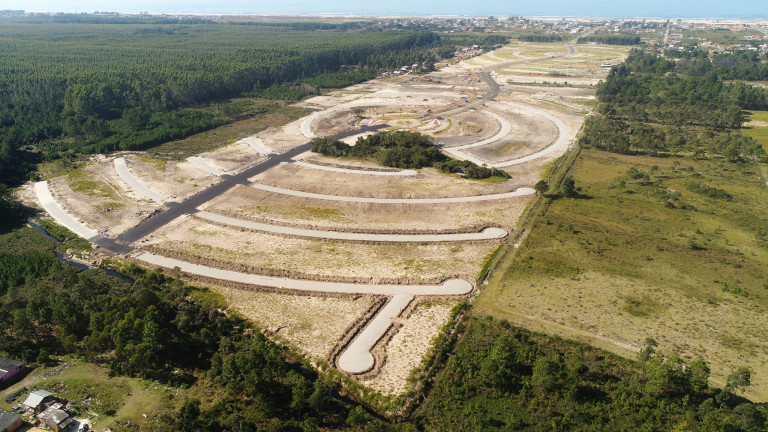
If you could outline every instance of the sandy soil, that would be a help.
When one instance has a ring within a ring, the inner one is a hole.
[[[513,179],[505,182],[491,182],[463,179],[457,176],[445,174],[433,169],[420,169],[418,175],[397,178],[387,177],[372,178],[363,175],[345,174],[334,175],[331,181],[327,173],[293,164],[282,164],[278,167],[251,179],[261,184],[313,193],[333,195],[381,198],[437,198],[482,195],[510,192],[524,186],[529,186]]]
[[[265,330],[290,343],[311,358],[325,360],[338,340],[342,337],[346,329],[356,320],[363,315],[373,302],[373,297],[362,297],[358,299],[324,297],[318,296],[305,296],[255,292],[217,286],[210,286],[214,290],[223,295],[230,307]]]
[[[372,379],[363,381],[365,385],[385,394],[394,395],[406,393],[408,384],[406,380],[412,371],[420,365],[422,359],[432,345],[434,338],[438,335],[441,328],[449,319],[451,310],[457,302],[423,302],[416,307],[406,319],[398,319],[394,322],[403,324],[398,332],[394,335],[386,349],[386,361],[380,371],[379,375]]]
[[[479,147],[469,148],[464,151],[485,161],[492,163],[502,162],[536,152],[551,144],[557,137],[557,129],[554,124],[545,118],[531,113],[526,113],[504,105],[495,104],[496,112],[504,117],[512,126],[511,133],[498,142]]]
[[[214,183],[219,182],[217,178],[201,170],[188,162],[178,162],[178,161],[149,158],[137,153],[123,154],[134,176],[150,189],[168,197],[173,201],[180,201],[204,189]]]
[[[367,229],[390,230],[446,230],[494,223],[505,226],[514,226],[530,197],[522,197],[502,200],[467,203],[428,205],[413,204],[407,205],[399,205],[360,203],[348,203],[295,197],[272,193],[241,185],[213,201],[206,209],[210,211],[230,212],[241,217],[250,217],[322,227],[333,227],[353,230]]]
[[[471,279],[480,271],[485,259],[499,245],[496,241],[469,243],[435,244],[415,245],[361,244],[291,238],[253,232],[244,232],[238,229],[214,225],[201,220],[187,218],[154,234],[154,238],[141,244],[180,252],[191,257],[210,258],[225,262],[268,269],[279,269],[297,273],[368,278],[407,278],[421,283],[435,279],[440,280],[456,275],[466,275]]]
[[[119,234],[135,225],[151,212],[161,207],[160,205],[133,192],[118,176],[114,169],[112,158],[97,156],[77,173],[77,177],[61,176],[49,180],[49,186],[59,204],[71,215],[79,219],[89,228],[106,231],[108,235],[113,236]]]
[[[220,148],[212,152],[201,153],[198,156],[215,161],[216,165],[231,174],[237,173],[257,163],[266,159],[266,158],[255,150],[246,142],[237,142],[237,143]]]

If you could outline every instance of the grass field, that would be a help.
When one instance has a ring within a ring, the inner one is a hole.
[[[287,105],[269,109],[266,113],[257,114],[249,118],[231,123],[211,130],[196,134],[181,140],[171,141],[150,149],[146,152],[151,156],[164,157],[179,160],[231,144],[241,139],[252,135],[269,127],[277,127],[307,115],[309,111],[303,108]]]
[[[65,358],[56,366],[35,369],[21,381],[0,392],[0,408],[7,410],[21,401],[34,389],[48,390],[56,395],[83,407],[77,418],[89,420],[91,425],[101,430],[110,426],[116,422],[123,423],[127,420],[131,420],[135,423],[144,413],[149,413],[165,399],[169,399],[173,393],[164,386],[143,380],[123,377],[109,377],[107,369],[78,360]],[[12,402],[6,402],[7,396],[14,394],[24,387],[29,388]],[[91,402],[85,403],[81,402],[89,397]]]
[[[647,337],[656,338],[665,354],[677,353],[687,359],[703,358],[711,365],[714,384],[725,385],[725,376],[739,366],[747,366],[753,369],[753,385],[747,394],[757,400],[768,401],[768,233],[768,192],[754,164],[618,155],[584,149],[570,172],[582,194],[578,199],[556,199],[535,222],[523,246],[507,258],[506,269],[497,272],[476,302],[477,310],[541,331],[586,341],[631,357]]]
[[[766,153],[768,153],[768,111],[749,111],[751,112],[746,112],[744,128],[742,130],[743,134],[752,138],[761,143]]]

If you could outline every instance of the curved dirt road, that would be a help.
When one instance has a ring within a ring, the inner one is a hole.
[[[299,160],[294,162],[296,165],[304,167],[335,172],[350,174],[383,176],[413,176],[417,174],[417,171],[413,170],[385,171],[379,171],[356,169],[335,167],[316,164],[305,162]]]
[[[280,235],[348,241],[367,242],[394,242],[401,243],[416,242],[420,243],[445,242],[456,242],[501,239],[508,235],[506,230],[494,227],[487,228],[479,232],[469,233],[423,234],[378,234],[332,231],[304,229],[254,222],[230,217],[204,211],[200,211],[194,216],[211,221],[227,225]]]
[[[40,181],[34,184],[35,193],[39,202],[43,207],[57,222],[84,239],[90,240],[98,236],[98,231],[89,228],[84,224],[68,213],[61,206],[55,199],[50,191],[47,181]]]
[[[532,161],[551,154],[567,147],[569,143],[569,139],[570,129],[558,118],[546,112],[526,105],[510,102],[501,102],[516,109],[547,118],[550,121],[558,128],[558,136],[552,143],[543,149],[532,154],[510,160],[497,163],[489,163],[462,151],[464,149],[485,145],[491,143],[486,140],[480,142],[454,147],[443,148],[442,150],[460,159],[468,160],[480,166],[485,165],[497,168],[502,168],[516,165]]]
[[[449,295],[464,295],[469,293],[474,289],[471,283],[461,279],[450,279],[440,285],[406,285],[384,284],[366,284],[307,280],[249,274],[226,270],[195,264],[143,251],[134,254],[133,258],[153,265],[170,269],[177,267],[182,271],[186,273],[246,284],[306,292],[356,294],[389,295],[432,295],[436,296]]]
[[[156,202],[157,203],[161,203],[167,200],[167,198],[157,192],[153,191],[143,184],[138,181],[128,167],[124,157],[114,159],[114,164],[115,170],[119,176],[132,190],[148,199]]]
[[[458,197],[438,198],[378,198],[347,196],[330,195],[299,191],[290,189],[276,187],[257,183],[254,183],[249,186],[265,191],[274,193],[299,197],[344,202],[387,204],[437,204],[474,202],[496,200],[533,195],[537,192],[533,188],[521,187],[512,192],[484,195]]]

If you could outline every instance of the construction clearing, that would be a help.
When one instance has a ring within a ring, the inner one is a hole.
[[[171,270],[222,295],[231,308],[258,324],[263,330],[313,359],[326,361],[382,394],[396,395],[407,391],[407,376],[420,362],[457,302],[477,292],[476,281],[485,263],[505,238],[514,235],[518,220],[536,192],[532,188],[552,162],[567,151],[590,108],[577,102],[595,98],[591,86],[608,71],[594,65],[622,59],[624,51],[593,46],[577,51],[573,45],[519,43],[426,75],[377,79],[302,101],[299,105],[316,111],[290,123],[269,128],[212,151],[175,162],[135,152],[96,157],[75,172],[27,186],[24,200],[45,210],[54,220],[97,245],[93,259],[116,255],[130,262]],[[372,161],[329,158],[310,152],[307,143],[315,137],[340,137],[348,142],[381,130],[407,130],[430,135],[447,155],[506,170],[511,180],[471,180],[432,169],[402,170],[380,167]],[[567,76],[568,85],[544,86],[541,76],[551,72]]]

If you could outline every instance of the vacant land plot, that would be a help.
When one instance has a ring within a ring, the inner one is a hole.
[[[442,325],[446,323],[450,317],[450,312],[457,302],[436,302],[430,301],[419,303],[407,319],[401,320],[402,326],[391,340],[386,349],[386,360],[378,376],[362,383],[386,395],[395,395],[404,393],[408,386],[407,378],[414,369],[420,365],[421,360],[430,348],[434,339],[438,334]]]
[[[514,226],[529,198],[525,197],[470,203],[438,204],[434,205],[412,204],[395,205],[371,203],[352,203],[296,197],[268,192],[241,185],[211,202],[207,210],[229,213],[239,217],[265,219],[279,222],[355,231],[368,230],[388,231],[392,232],[414,230],[436,230],[441,231],[459,229],[465,229],[482,225],[497,224],[504,226]]]
[[[209,286],[215,291],[221,294],[231,308],[266,331],[296,347],[306,355],[315,360],[325,360],[338,340],[345,336],[344,332],[367,311],[374,299],[370,297],[361,297],[357,299],[291,295],[248,291],[218,286]]]
[[[433,280],[441,281],[454,275],[465,275],[471,280],[478,274],[487,255],[495,249],[497,242],[490,242],[413,245],[409,244],[362,244],[290,238],[224,227],[189,218],[157,233],[152,241],[145,243],[182,254],[192,263],[197,258],[213,259],[223,263],[284,272],[291,274],[321,275],[332,277],[354,277],[368,279],[406,279],[422,283]]]
[[[676,353],[690,359],[701,357],[711,365],[715,384],[724,385],[726,376],[738,366],[748,366],[755,372],[749,395],[759,400],[768,400],[768,319],[768,230],[768,193],[753,164],[622,156],[585,149],[571,171],[580,190],[581,198],[556,200],[539,219],[505,272],[499,274],[477,300],[477,310],[505,318],[525,326],[588,341],[623,354],[639,349],[646,337],[654,337],[664,353]]]
[[[267,113],[259,114],[247,119],[237,121],[227,125],[194,135],[182,140],[171,141],[148,150],[148,154],[176,160],[182,160],[205,152],[209,152],[234,143],[241,139],[268,128],[283,125],[308,114],[308,110],[295,106],[284,106],[277,108],[271,108]]]
[[[331,195],[380,198],[437,198],[495,194],[513,191],[522,186],[529,186],[529,184],[522,184],[514,179],[502,182],[493,182],[464,179],[455,175],[444,174],[434,169],[422,168],[417,176],[399,177],[372,177],[363,175],[345,174],[334,175],[333,181],[327,181],[328,173],[294,164],[284,164],[279,167],[268,171],[253,179],[259,183],[280,188],[299,190],[306,192]]]

